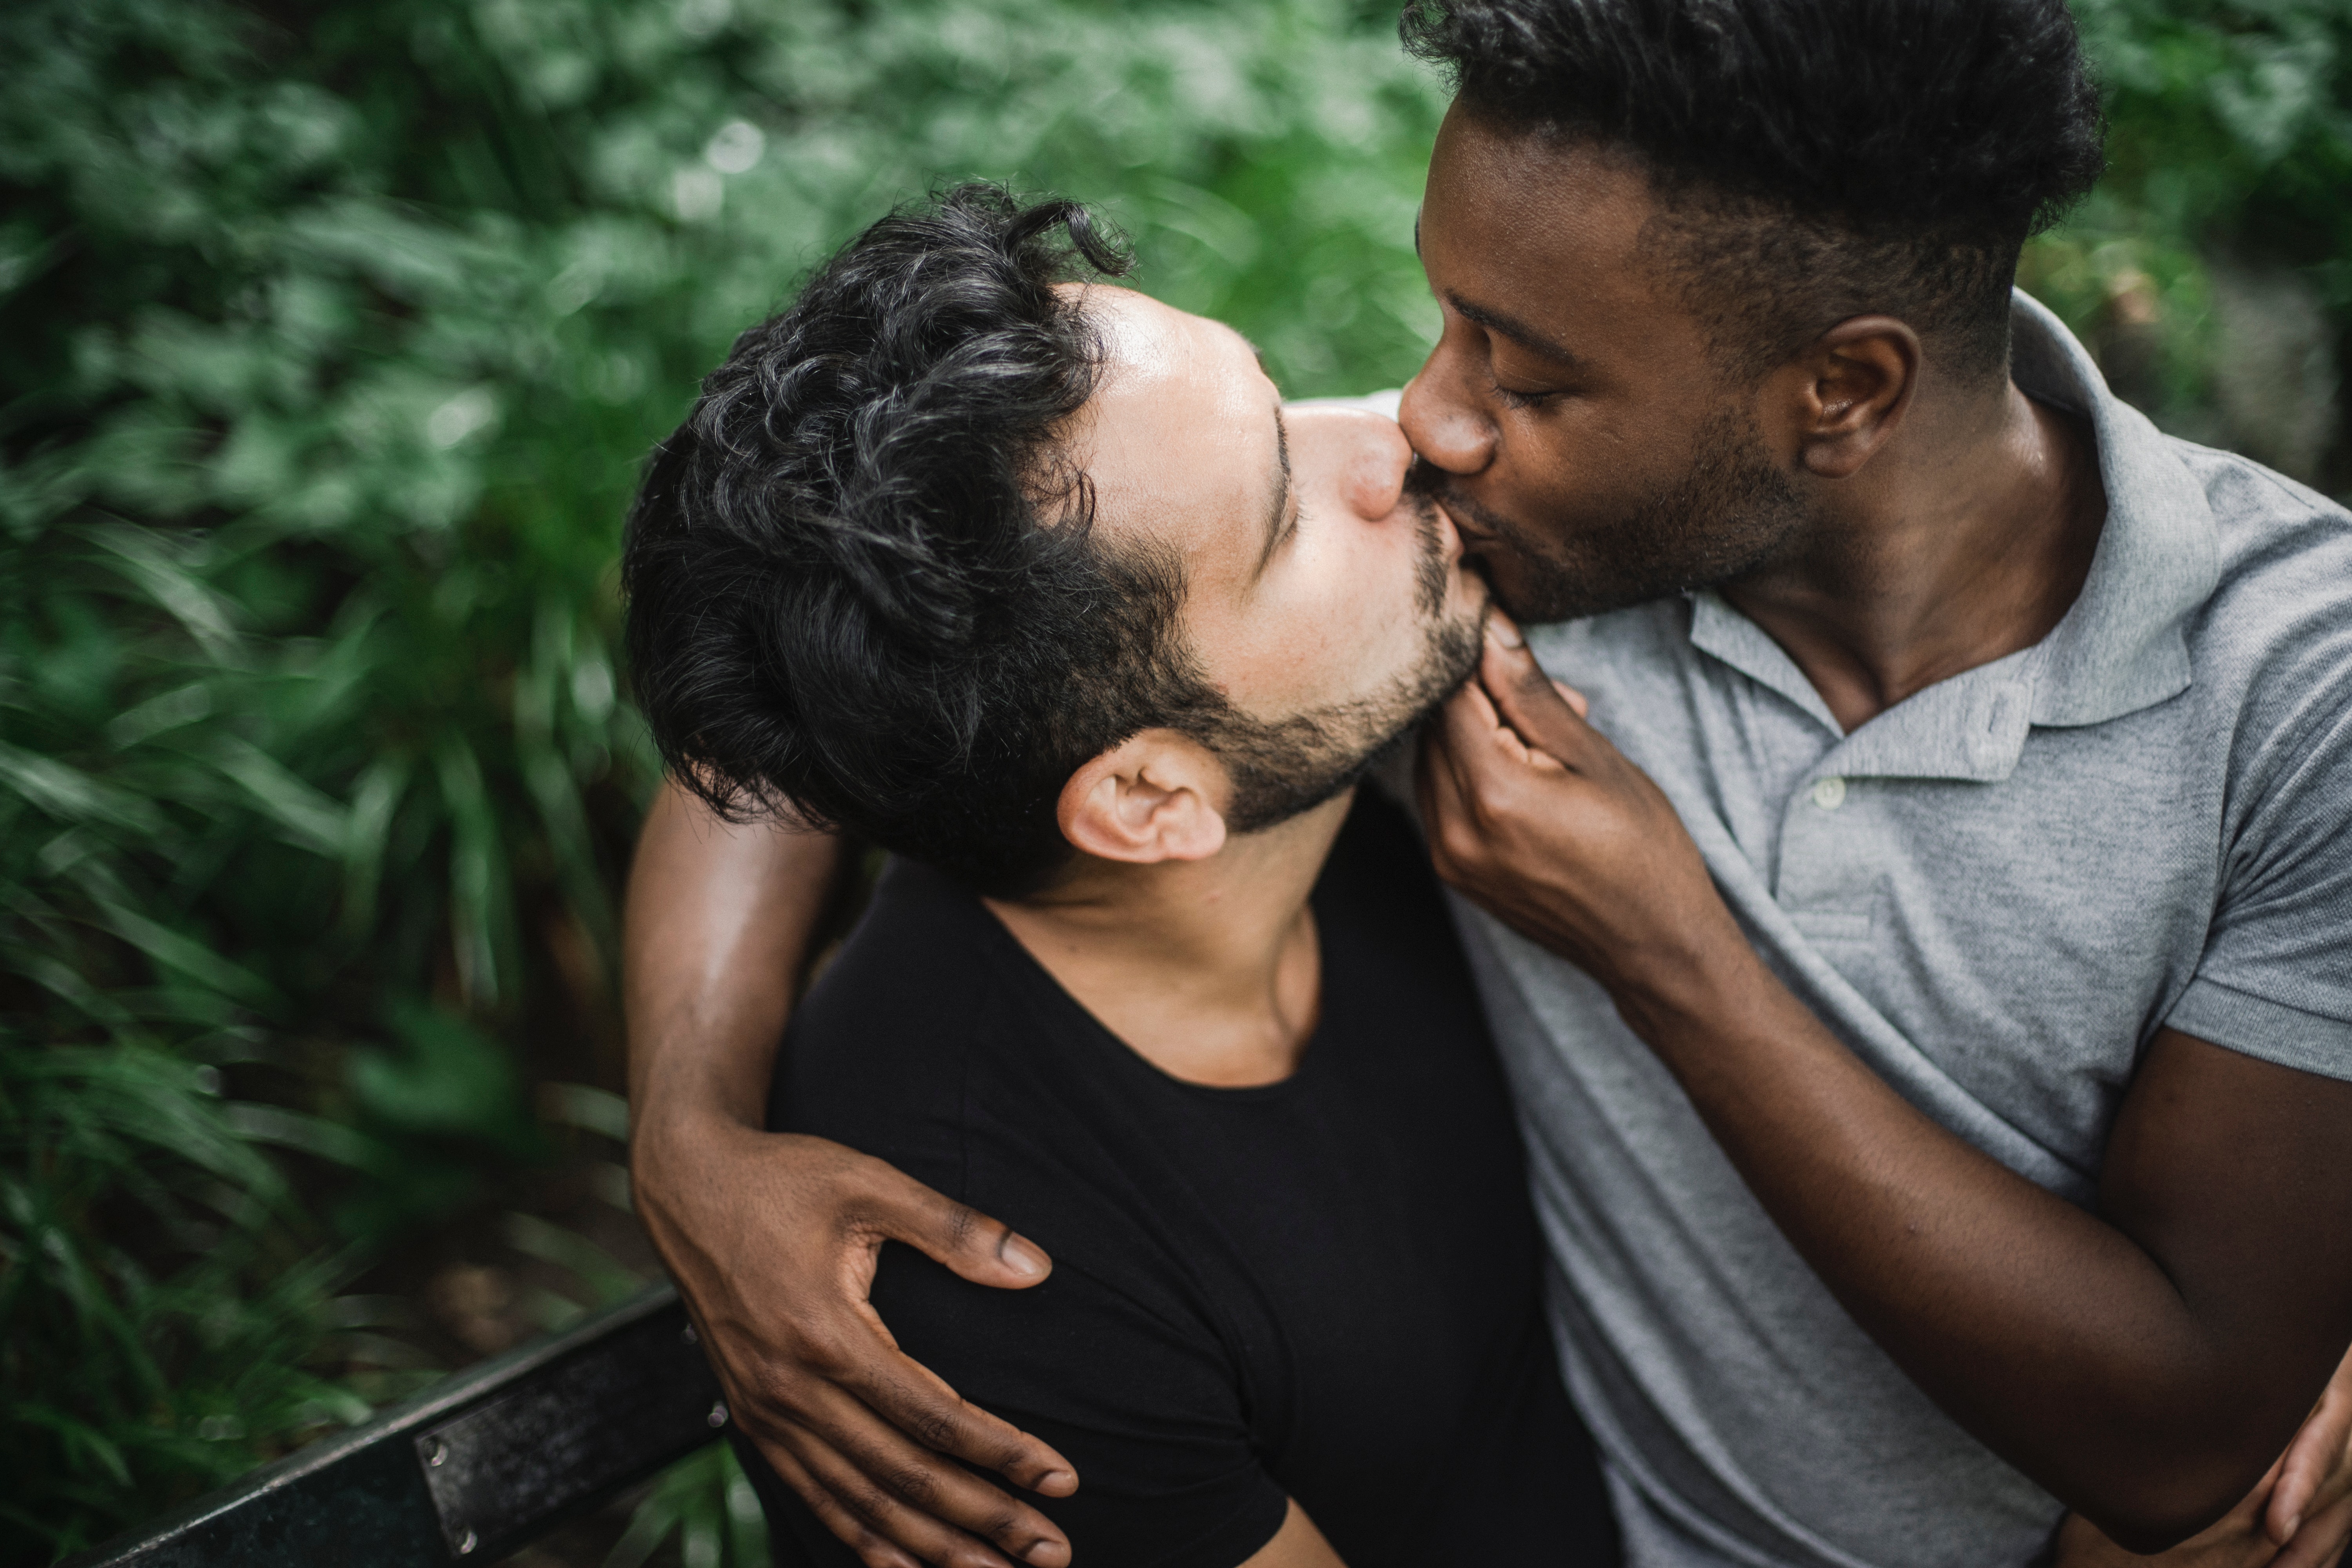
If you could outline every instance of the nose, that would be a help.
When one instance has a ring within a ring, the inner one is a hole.
[[[1404,388],[1397,419],[1412,449],[1438,468],[1460,475],[1478,474],[1492,463],[1496,435],[1486,415],[1466,395],[1466,379],[1450,346],[1451,331],[1433,349],[1421,371]]]
[[[1356,422],[1360,428],[1347,472],[1344,493],[1346,503],[1360,517],[1370,521],[1387,518],[1398,506],[1413,454],[1400,427],[1388,418],[1374,417]]]
[[[1296,467],[1309,472],[1308,464],[1328,462],[1337,477],[1339,497],[1353,514],[1366,521],[1383,521],[1398,509],[1413,452],[1395,422],[1381,415],[1352,408],[1294,408],[1287,413]]]

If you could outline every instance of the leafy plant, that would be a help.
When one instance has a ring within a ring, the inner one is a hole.
[[[391,1304],[348,1293],[369,1264],[457,1220],[514,1208],[513,1176],[560,1157],[581,1118],[608,1132],[619,1081],[614,892],[655,765],[615,668],[614,555],[635,465],[740,328],[786,300],[805,267],[898,199],[970,175],[1095,200],[1135,237],[1144,288],[1247,331],[1295,395],[1400,384],[1436,323],[1412,251],[1412,215],[1443,92],[1395,47],[1392,6],[1368,0],[343,0],[297,9],[225,0],[16,0],[0,16],[0,1561],[43,1561],[242,1470],[428,1375]],[[2302,279],[2336,342],[2352,312],[2347,254],[2348,0],[2080,0],[2084,26],[2114,89],[2116,176],[2076,222],[2033,247],[2028,275],[2172,423],[2227,432],[2218,329],[2240,264]],[[677,1539],[690,1561],[758,1555],[731,1460],[714,1451],[661,1483],[622,1556]],[[523,1211],[500,1234],[595,1298],[626,1287],[628,1270]],[[529,1310],[553,1323],[578,1305],[545,1296]]]

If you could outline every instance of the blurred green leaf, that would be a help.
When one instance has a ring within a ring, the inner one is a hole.
[[[0,1563],[52,1558],[283,1449],[400,1387],[329,1304],[363,1261],[458,1215],[504,1212],[492,1177],[548,1155],[547,1121],[619,1138],[616,889],[657,762],[620,682],[614,553],[636,467],[740,330],[785,301],[809,267],[884,209],[927,188],[973,175],[1095,201],[1133,236],[1143,289],[1242,328],[1295,396],[1401,385],[1436,327],[1411,237],[1442,89],[1397,48],[1392,7],[1343,0],[337,0],[294,14],[226,0],[16,0],[0,16],[0,1407],[72,1415],[0,1423]],[[2078,215],[2029,249],[2024,278],[2084,334],[2115,381],[2174,429],[2234,442],[2294,423],[2311,473],[2347,483],[2336,374],[2352,305],[2352,0],[2076,0],[2111,100],[2115,174]],[[714,1449],[664,1479],[615,1557],[761,1562],[755,1508],[730,1457]],[[507,1240],[602,1292],[618,1266],[526,1225]],[[2249,361],[2237,323],[2265,309],[2295,364]],[[2264,377],[2287,389],[2290,420],[2243,394]],[[599,1153],[591,1184],[625,1203],[625,1174]]]

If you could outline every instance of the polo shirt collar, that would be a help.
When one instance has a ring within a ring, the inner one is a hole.
[[[2012,375],[2021,387],[2044,401],[2089,416],[2109,508],[2084,586],[2059,626],[2037,646],[1933,685],[1882,713],[1841,741],[1836,766],[1846,774],[1997,781],[2013,772],[2031,726],[2093,725],[2177,696],[2190,681],[2185,620],[2212,593],[2219,576],[2218,532],[2202,489],[2153,423],[2113,395],[2086,351],[2049,310],[2020,291],[2012,305]],[[1836,735],[1839,727],[1818,693],[1777,643],[1713,592],[1693,595],[1690,639],[1695,647],[1782,696]]]
[[[2012,376],[2022,389],[2055,405],[2089,415],[2109,508],[2089,574],[2074,605],[2041,647],[2046,655],[2037,683],[2032,721],[2053,727],[2100,723],[2163,701],[2187,689],[2192,679],[2185,631],[2188,616],[2211,595],[2219,581],[2219,531],[2202,487],[2147,416],[2115,397],[2087,352],[2047,308],[2019,290],[2012,297]]]

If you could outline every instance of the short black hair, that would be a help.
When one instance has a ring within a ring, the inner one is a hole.
[[[1198,730],[1224,707],[1190,658],[1180,633],[1181,565],[1146,546],[1111,548],[1095,534],[1091,488],[1055,440],[1097,384],[1105,350],[1086,312],[1057,281],[1126,270],[1124,254],[1076,202],[1022,202],[996,186],[969,184],[895,212],[869,227],[817,270],[791,308],[741,335],[683,424],[652,455],[627,526],[623,565],[633,678],[655,739],[671,772],[726,816],[781,806],[944,868],[982,891],[1012,897],[1034,888],[1070,853],[1054,817],[1058,791],[1077,766],[1140,730],[1163,723]]]
[[[1664,259],[1688,275],[1734,363],[1757,374],[1849,315],[1885,310],[1946,342],[1956,367],[1969,374],[2006,366],[2009,294],[2021,243],[2085,194],[2103,171],[2103,117],[2065,0],[1414,0],[1400,23],[1409,50],[1448,69],[1463,107],[1507,129],[1538,131],[1632,153],[1660,196]]]

